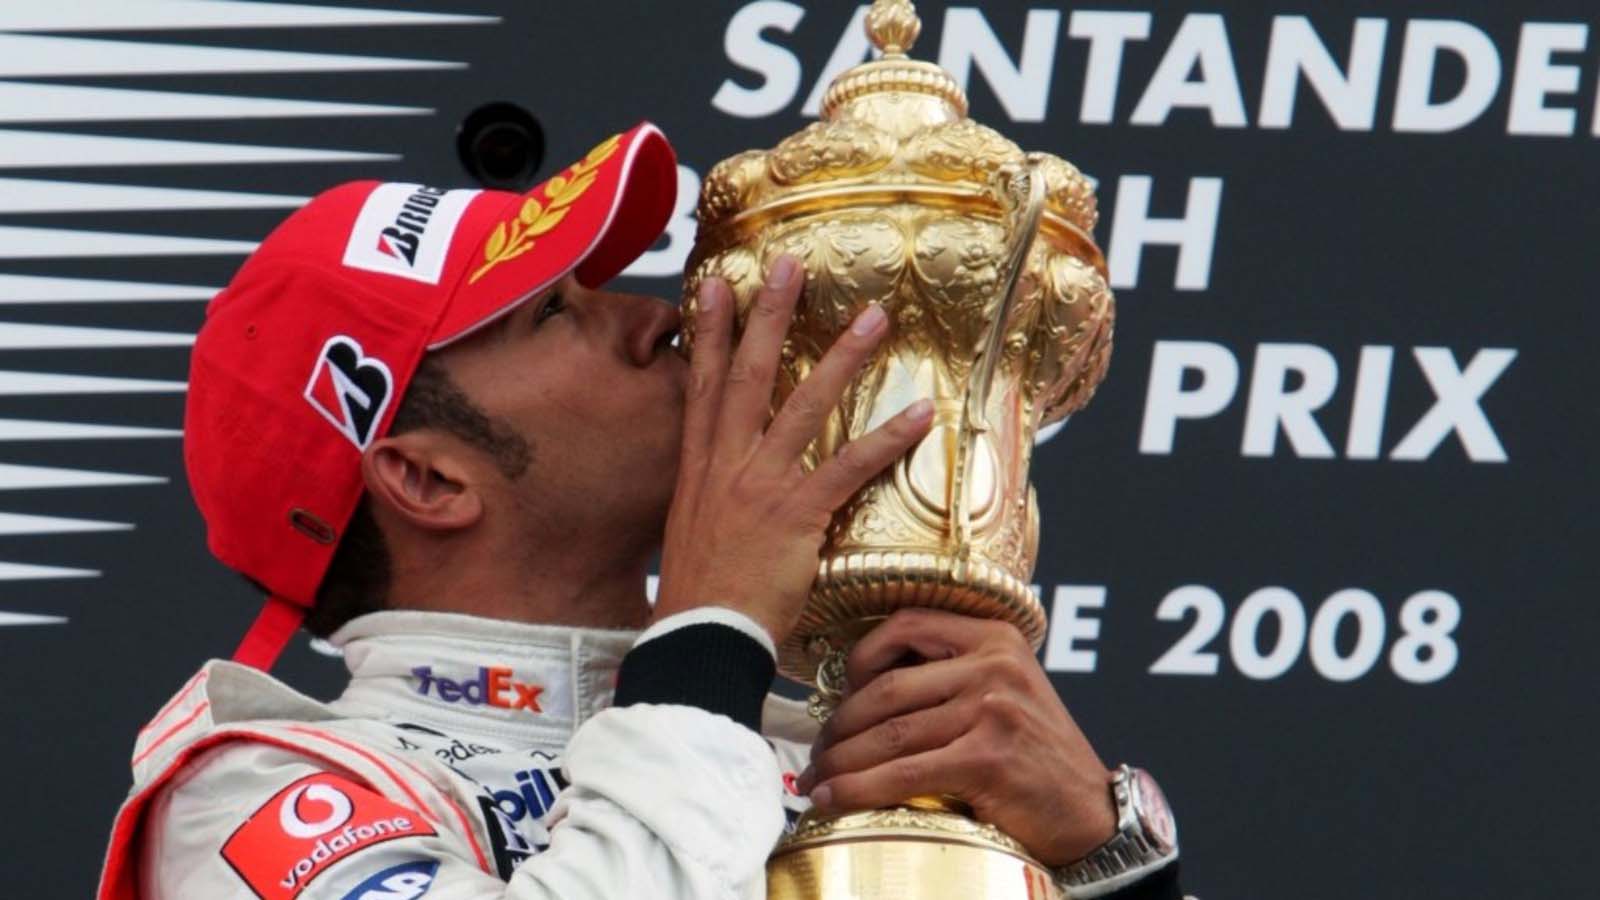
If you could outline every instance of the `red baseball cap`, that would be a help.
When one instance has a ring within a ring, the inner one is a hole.
[[[645,122],[598,145],[581,160],[525,194],[366,181],[343,184],[312,199],[272,232],[210,304],[192,351],[183,448],[190,486],[207,527],[209,548],[222,562],[267,588],[270,597],[233,658],[268,669],[304,619],[364,489],[359,463],[364,449],[384,434],[423,354],[464,338],[572,273],[588,287],[606,283],[651,246],[665,226],[676,200],[676,164],[672,148],[657,127]]]

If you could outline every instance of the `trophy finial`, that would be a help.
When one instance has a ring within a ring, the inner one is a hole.
[[[888,57],[904,57],[918,38],[921,28],[921,21],[911,0],[875,0],[865,20],[866,28],[871,43]]]

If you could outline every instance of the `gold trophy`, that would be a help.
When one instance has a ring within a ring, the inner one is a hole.
[[[997,132],[967,118],[967,97],[947,71],[906,56],[921,28],[910,0],[876,0],[865,24],[882,57],[845,72],[829,86],[818,121],[768,151],[748,151],[720,162],[706,178],[698,206],[699,230],[685,281],[685,333],[692,347],[697,287],[708,276],[729,281],[743,322],[771,260],[788,252],[805,264],[805,290],[786,340],[772,408],[776,411],[858,312],[875,301],[890,315],[890,332],[838,405],[804,460],[810,468],[921,397],[935,402],[933,430],[914,450],[852,498],[832,519],[812,593],[797,628],[779,649],[779,671],[817,688],[812,711],[822,719],[840,696],[844,660],[854,643],[884,617],[903,607],[933,608],[1011,622],[1038,648],[1046,631],[1045,609],[1028,586],[1037,555],[1038,511],[1027,468],[1037,431],[1085,406],[1105,374],[1111,349],[1113,306],[1103,256],[1091,235],[1098,215],[1093,187],[1073,165],[1048,154],[1026,153]],[[895,807],[828,818],[807,816],[775,851],[768,868],[769,899],[1046,898],[1059,896],[1048,871],[1012,838],[972,818],[954,797],[920,797]]]

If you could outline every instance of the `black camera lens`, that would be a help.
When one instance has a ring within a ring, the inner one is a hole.
[[[543,130],[538,121],[526,110],[510,102],[492,102],[479,107],[466,116],[458,130],[457,139],[458,154],[468,174],[485,188],[523,192],[531,187],[543,161],[546,146]]]

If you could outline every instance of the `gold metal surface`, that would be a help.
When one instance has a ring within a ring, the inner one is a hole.
[[[1016,898],[1020,900],[1046,900],[1059,896],[1047,869],[1028,857],[1021,846],[995,829],[959,815],[921,810],[895,809],[859,813],[820,822],[802,821],[796,833],[775,852],[768,867],[768,900],[844,900],[980,900],[984,898]]]
[[[685,344],[692,353],[697,292],[703,279],[720,275],[733,287],[742,328],[766,270],[779,254],[793,254],[805,265],[805,290],[785,343],[772,409],[777,410],[858,312],[876,302],[889,314],[890,332],[832,414],[803,461],[810,469],[921,397],[932,399],[936,412],[930,433],[914,450],[855,495],[832,519],[811,595],[797,627],[779,648],[780,671],[805,683],[837,682],[844,653],[875,623],[901,607],[927,607],[1011,622],[1037,647],[1045,637],[1045,611],[1028,587],[1038,547],[1038,511],[1027,473],[1036,432],[1085,406],[1104,376],[1111,349],[1114,309],[1104,258],[1091,236],[1098,217],[1094,190],[1082,173],[1058,156],[1026,152],[997,132],[967,118],[967,100],[955,79],[934,64],[907,58],[921,26],[909,0],[876,0],[866,19],[869,37],[883,55],[838,76],[824,97],[821,119],[768,150],[751,150],[723,160],[707,175],[698,204],[699,230],[684,284]],[[1046,897],[1025,873],[1041,871],[1008,837],[975,844],[964,817],[930,809],[899,808],[869,814],[892,818],[814,823],[781,847],[772,864],[772,897]],[[840,684],[827,683],[812,706],[822,716],[836,703]],[[915,890],[882,887],[923,869]]]

